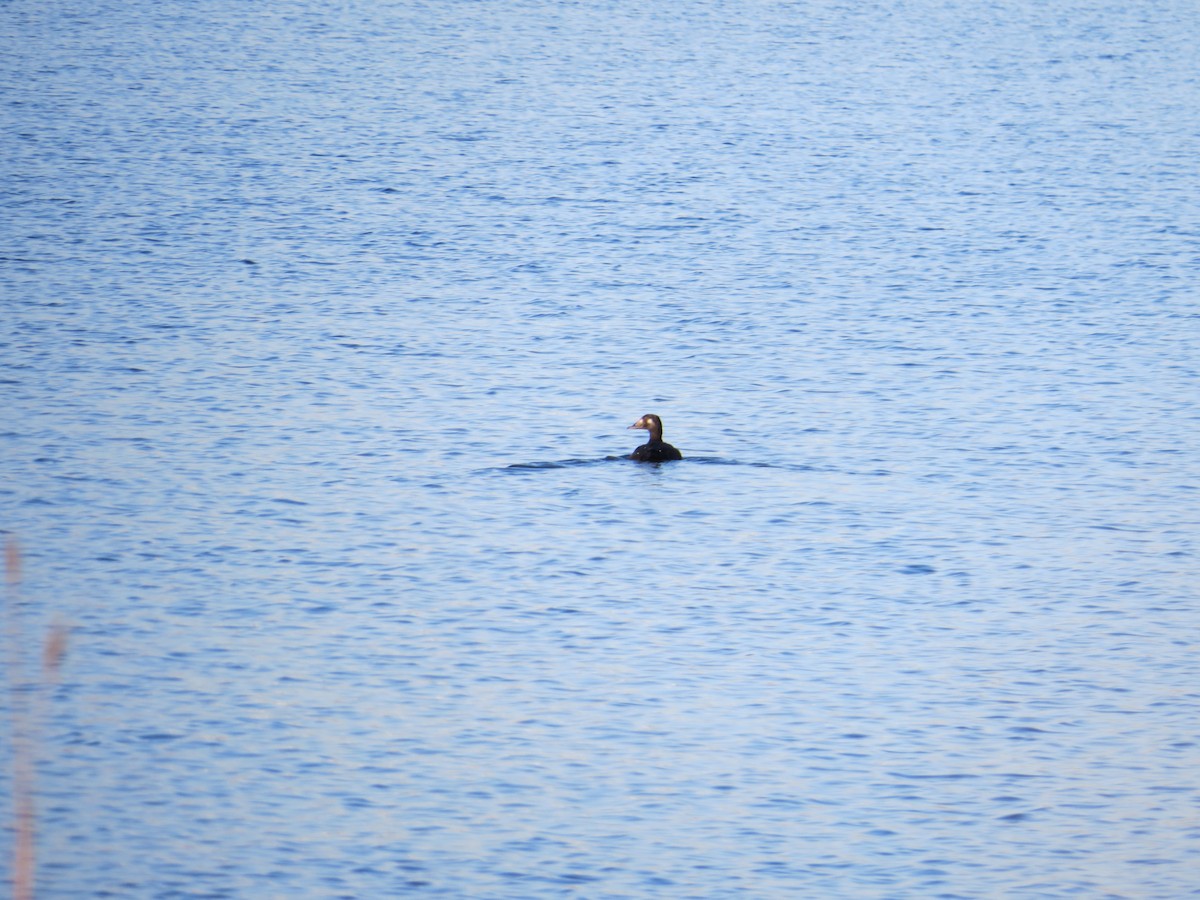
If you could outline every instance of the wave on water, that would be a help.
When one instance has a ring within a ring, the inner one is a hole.
[[[522,471],[560,469],[593,466],[617,462],[629,462],[641,466],[653,466],[658,468],[668,463],[648,463],[631,460],[629,456],[607,456],[602,458],[588,459],[574,459],[511,464],[507,466],[493,468],[485,471]],[[700,464],[730,466],[739,466],[797,471],[815,471],[816,467],[800,464],[779,464],[759,462],[748,462],[718,457],[690,456],[681,460],[671,461],[670,465],[683,464]]]

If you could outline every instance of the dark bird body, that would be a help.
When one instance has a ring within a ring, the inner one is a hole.
[[[638,447],[630,454],[629,458],[638,461],[657,463],[661,462],[681,460],[683,456],[677,448],[662,440],[662,423],[660,418],[653,414],[646,414],[632,425],[628,429],[643,429],[649,431],[649,438],[646,443]]]

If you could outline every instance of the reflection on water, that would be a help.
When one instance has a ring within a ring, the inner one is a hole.
[[[0,523],[27,548],[19,612],[32,635],[65,616],[72,642],[38,742],[39,890],[47,896],[844,897],[1112,896],[1177,898],[1196,890],[1196,657],[1197,311],[1195,18],[1167,7],[1061,6],[996,10],[930,2],[908,8],[668,5],[568,9],[536,3],[332,6],[301,1],[244,18],[211,6],[10,4],[0,68],[8,115],[0,345]],[[631,462],[626,424],[648,407],[662,414],[687,459],[666,466]]]

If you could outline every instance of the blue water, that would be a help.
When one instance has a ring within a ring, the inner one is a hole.
[[[36,742],[39,897],[904,898],[1196,896],[1200,882],[1200,600],[1196,591],[1200,445],[1200,21],[1191,2],[677,2],[77,3],[13,0],[0,5],[3,187],[0,197],[0,522],[23,550],[23,579],[5,594],[5,698]],[[644,436],[625,427],[645,412],[658,413],[685,460],[656,467],[622,459]],[[55,620],[71,629],[60,679],[32,694],[40,643]],[[12,814],[6,813],[0,876],[11,880]],[[12,790],[11,741],[2,742],[4,795]]]

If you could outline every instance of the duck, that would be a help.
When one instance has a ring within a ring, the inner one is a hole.
[[[682,454],[677,448],[662,440],[663,425],[659,416],[652,414],[645,414],[626,430],[639,429],[649,431],[649,438],[646,443],[638,447],[630,454],[629,458],[636,461],[658,463],[662,462],[682,460]]]

